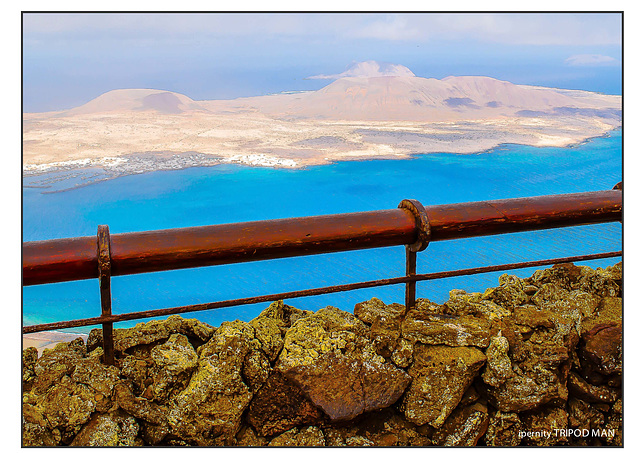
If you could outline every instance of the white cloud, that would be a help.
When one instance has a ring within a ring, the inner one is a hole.
[[[392,76],[415,77],[414,73],[406,67],[398,64],[380,63],[371,60],[364,62],[354,62],[343,72],[339,74],[310,76],[308,79],[336,79],[346,77],[375,77]]]
[[[620,64],[620,61],[612,57],[603,55],[593,54],[582,54],[578,55],[573,55],[567,58],[564,62],[566,65],[573,66],[615,66]]]
[[[23,16],[25,37],[35,36],[61,39],[100,34],[116,39],[134,37],[199,39],[220,36],[298,37],[303,40],[316,35],[328,40],[361,39],[419,42],[474,40],[480,42],[496,42],[510,44],[549,45],[620,45],[622,38],[622,16],[618,13],[513,13],[506,14],[478,13],[406,13],[396,14],[360,13],[338,14],[326,13],[312,14],[255,13],[251,14],[199,13],[179,14],[151,13],[137,14],[93,13],[71,14],[36,14],[28,13]]]

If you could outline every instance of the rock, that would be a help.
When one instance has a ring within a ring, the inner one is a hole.
[[[178,333],[187,337],[193,342],[196,347],[208,341],[216,330],[207,324],[195,319],[184,319],[178,315],[173,315],[164,320],[154,320],[144,323],[140,323],[129,329],[114,329],[114,350],[117,352],[124,352],[131,348],[142,345],[152,345],[159,341],[168,339],[173,334]],[[102,346],[102,329],[93,329],[90,333],[87,342],[87,346],[89,351]]]
[[[554,311],[541,309],[533,305],[524,305],[526,306],[521,306],[515,309],[513,315],[515,323],[522,326],[527,326],[533,329],[541,328],[545,328],[549,329],[554,327],[559,321]]]
[[[489,415],[489,422],[485,437],[485,442],[487,446],[516,446],[520,445],[522,439],[520,435],[522,431],[522,423],[517,413],[506,413],[499,411]]]
[[[149,376],[150,369],[152,365],[152,361],[150,358],[147,360],[142,360],[132,356],[127,356],[119,362],[120,368],[121,366],[120,373],[121,378],[129,380],[133,384],[135,394],[139,396],[146,392],[153,399],[152,379]]]
[[[166,342],[152,348],[150,356],[153,364],[149,374],[150,377],[153,381],[151,391],[153,395],[153,399],[158,401],[167,399],[183,390],[188,383],[192,373],[197,366],[198,358],[196,352],[186,336],[181,334],[172,334]]]
[[[362,321],[370,325],[370,337],[373,342],[376,352],[384,357],[390,357],[396,348],[398,340],[401,334],[400,329],[401,323],[405,313],[405,309],[404,305],[396,304],[387,305],[377,298],[373,298],[367,301],[356,304],[354,311],[355,316]]]
[[[99,393],[106,399],[111,397],[113,389],[119,378],[119,370],[114,366],[108,366],[104,365],[96,358],[83,358],[75,361],[75,368],[71,376],[72,380],[76,383],[83,384],[92,389],[95,393]]]
[[[27,422],[23,417],[22,430],[22,447],[45,446],[59,446],[59,432],[58,435],[58,440],[51,430],[48,430],[45,426],[35,423]]]
[[[556,374],[542,367],[538,366],[525,372],[519,369],[515,371],[514,376],[509,378],[502,384],[497,387],[486,387],[489,402],[501,412],[519,412],[531,410],[550,402],[559,403],[567,400],[568,394],[566,387],[560,380]]]
[[[443,426],[433,434],[432,439],[435,445],[444,446],[476,446],[486,431],[489,423],[489,418],[487,412],[487,406],[483,404],[477,403],[472,405],[456,409],[446,420]]]
[[[482,299],[488,300],[505,309],[511,312],[513,312],[515,308],[528,302],[529,297],[525,292],[525,282],[517,277],[506,274],[504,274],[499,277],[499,286],[494,288],[487,289],[482,296]]]
[[[485,348],[489,345],[491,334],[489,322],[483,319],[467,315],[459,316],[436,314],[411,309],[402,323],[402,336],[410,341],[433,345],[462,346],[473,346]]]
[[[253,319],[250,323],[255,330],[255,337],[260,342],[261,347],[267,358],[272,363],[275,361],[282,348],[284,343],[283,338],[284,331],[289,327],[285,318],[285,307],[282,301],[277,301],[269,305],[257,318]]]
[[[391,360],[399,367],[406,368],[411,365],[413,359],[414,343],[404,338],[399,338],[395,348],[391,356]]]
[[[562,264],[557,264],[550,268],[535,271],[532,277],[528,281],[539,287],[549,283],[560,287],[566,290],[570,290],[574,289],[582,275],[580,267],[576,266],[572,263],[560,263]]]
[[[299,431],[296,427],[290,430],[273,439],[268,445],[274,447],[284,447],[288,446],[292,447],[315,446],[325,446],[325,440],[323,432],[318,428],[314,426],[310,426]]]
[[[241,418],[252,397],[249,387],[243,382],[241,372],[244,359],[252,345],[254,338],[254,330],[249,324],[239,321],[223,323],[208,342],[198,349],[198,366],[192,375],[189,384],[170,401],[168,419],[172,432],[181,439],[201,445],[235,444],[235,436],[240,427]]]
[[[567,445],[568,439],[565,434],[568,426],[568,414],[564,409],[555,407],[545,407],[534,411],[527,412],[520,415],[523,425],[523,430],[533,435],[523,437],[523,445],[542,446]]]
[[[36,376],[32,382],[32,391],[37,394],[45,393],[51,386],[60,381],[63,376],[71,374],[75,368],[75,361],[86,356],[86,348],[83,341],[79,338],[69,343],[59,343],[52,349],[45,349],[42,355],[33,366],[33,371]]]
[[[134,418],[125,414],[116,412],[117,413],[99,414],[95,414],[87,424],[82,429],[74,439],[70,446],[99,446],[103,447],[126,446],[130,446],[141,445],[137,437],[139,431],[139,427]]]
[[[582,336],[583,345],[580,349],[580,357],[590,364],[594,371],[607,376],[615,374],[619,376],[622,372],[622,326],[620,322],[615,324],[601,324],[591,329]]]
[[[491,338],[491,343],[485,352],[487,359],[486,369],[482,375],[483,381],[489,385],[496,387],[503,383],[509,378],[514,376],[510,359],[508,355],[509,343],[505,337],[501,336],[496,336]]]
[[[601,428],[605,421],[604,415],[589,404],[579,399],[574,398],[570,398],[568,402],[568,424],[570,428],[579,429],[588,429],[591,433],[591,430]]]
[[[621,293],[620,288],[622,277],[622,264],[619,263],[604,270],[600,268],[595,270],[586,266],[580,266],[580,277],[578,287],[581,290],[602,297],[620,297]]]
[[[602,431],[601,429],[601,436],[608,445],[622,446],[623,433],[622,412],[622,400],[620,399],[613,404],[610,412],[606,418],[606,422]]]
[[[428,423],[435,428],[439,428],[461,400],[463,395],[479,372],[486,359],[485,355],[478,349],[471,347],[456,347],[416,344],[414,355],[414,362],[408,371],[413,380],[402,401],[402,409],[407,420],[420,425]]]
[[[35,369],[35,364],[38,358],[38,350],[34,347],[30,347],[23,350],[22,361],[22,378],[23,392],[28,391],[31,389],[34,380],[36,376]]]
[[[276,368],[298,386],[309,399],[333,420],[349,420],[364,412],[386,407],[394,403],[402,394],[410,380],[406,372],[385,361],[383,357],[377,354],[368,339],[368,330],[364,323],[351,314],[332,307],[327,307],[310,316],[298,320],[286,333],[284,346],[277,363]]]
[[[313,424],[322,421],[323,413],[313,405],[296,386],[291,383],[280,372],[274,372],[254,396],[249,406],[247,414],[247,421],[255,428],[257,433],[262,436],[274,436],[298,426]]]
[[[237,446],[242,447],[259,447],[266,446],[268,442],[264,437],[258,436],[254,430],[249,426],[246,425],[241,428],[236,437],[237,441]]]
[[[114,389],[115,398],[119,407],[125,411],[130,415],[134,416],[139,421],[143,421],[162,429],[153,429],[153,435],[154,443],[159,443],[163,438],[156,438],[162,431],[166,435],[168,432],[168,423],[166,413],[166,407],[148,401],[147,399],[136,397],[128,386],[124,382],[119,382]]]
[[[595,313],[590,318],[583,320],[581,332],[586,332],[594,328],[599,325],[606,324],[616,324],[622,321],[622,297],[603,297],[600,301]]]
[[[426,446],[431,445],[430,439],[418,431],[418,427],[414,424],[405,420],[401,415],[392,408],[386,408],[381,410],[369,412],[359,417],[347,425],[340,426],[330,425],[324,429],[327,446]]]
[[[462,290],[452,290],[449,294],[449,300],[443,306],[443,313],[456,316],[467,315],[485,319],[491,321],[512,315],[510,311],[488,299],[483,299],[483,294],[479,293],[468,293]]]
[[[621,397],[621,390],[618,388],[614,388],[604,385],[601,386],[591,385],[576,373],[572,371],[569,375],[568,383],[568,387],[572,395],[585,401],[596,403],[613,403]]]
[[[472,384],[465,392],[462,397],[458,406],[458,407],[462,407],[470,405],[474,403],[480,399],[480,395],[476,389]]]

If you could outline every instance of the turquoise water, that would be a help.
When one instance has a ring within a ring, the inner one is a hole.
[[[572,148],[538,148],[509,144],[478,155],[431,154],[408,160],[378,160],[340,163],[297,170],[245,167],[232,165],[157,172],[122,177],[62,192],[43,194],[43,189],[23,188],[23,241],[31,241],[65,237],[95,235],[98,224],[108,224],[112,234],[126,232],[395,208],[403,198],[418,198],[424,205],[611,189],[622,177],[622,135],[619,130]],[[404,271],[404,247],[378,249],[118,277],[112,279],[113,313],[168,307],[288,291],[402,275]],[[418,258],[418,273],[616,250],[621,249],[621,225],[617,223],[432,243]],[[100,315],[97,280],[93,280],[25,287],[23,291],[23,318],[25,324],[59,321]],[[376,296],[388,303],[403,303],[403,285],[291,300],[289,304],[314,311],[329,304],[351,311],[357,302]],[[418,296],[442,303],[452,288],[479,291],[497,284],[498,273],[418,283]],[[190,314],[216,326],[229,319],[250,320],[267,305],[261,304]],[[598,266],[612,265],[616,260],[603,260],[587,264]],[[522,277],[532,274],[532,268],[511,272]],[[118,324],[123,327],[136,322]]]

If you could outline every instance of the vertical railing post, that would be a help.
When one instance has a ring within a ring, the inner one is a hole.
[[[425,250],[429,244],[431,236],[431,231],[426,209],[419,201],[411,199],[405,199],[400,203],[398,207],[410,211],[416,220],[416,228],[418,232],[417,240],[412,244],[405,246],[406,258],[406,276],[415,276],[417,265],[417,252]],[[416,305],[416,281],[411,281],[406,283],[405,288],[405,312],[407,312]]]
[[[101,304],[102,316],[107,316],[112,314],[111,303],[111,288],[110,284],[111,270],[110,243],[110,237],[108,225],[99,225],[97,234],[98,260],[98,268]],[[113,322],[106,322],[102,324],[104,360],[104,363],[108,365],[114,365]]]
[[[405,284],[405,313],[415,306],[416,300],[416,281],[410,281]],[[406,256],[406,276],[416,276],[417,253],[415,251],[411,251],[409,245],[405,246]]]

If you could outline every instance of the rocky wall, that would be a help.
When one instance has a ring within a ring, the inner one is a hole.
[[[621,263],[603,270],[569,264],[536,272],[527,279],[502,274],[498,286],[481,294],[452,290],[448,301],[440,306],[422,298],[406,316],[402,304],[386,305],[376,298],[357,304],[353,314],[329,306],[314,313],[274,302],[254,320],[225,322],[217,329],[196,320],[175,316],[115,331],[116,367],[102,364],[101,329],[92,330],[86,344],[80,339],[61,344],[39,357],[34,347],[23,352],[23,445],[113,446],[117,445],[368,446],[486,445],[491,446],[622,445],[622,336]]]

